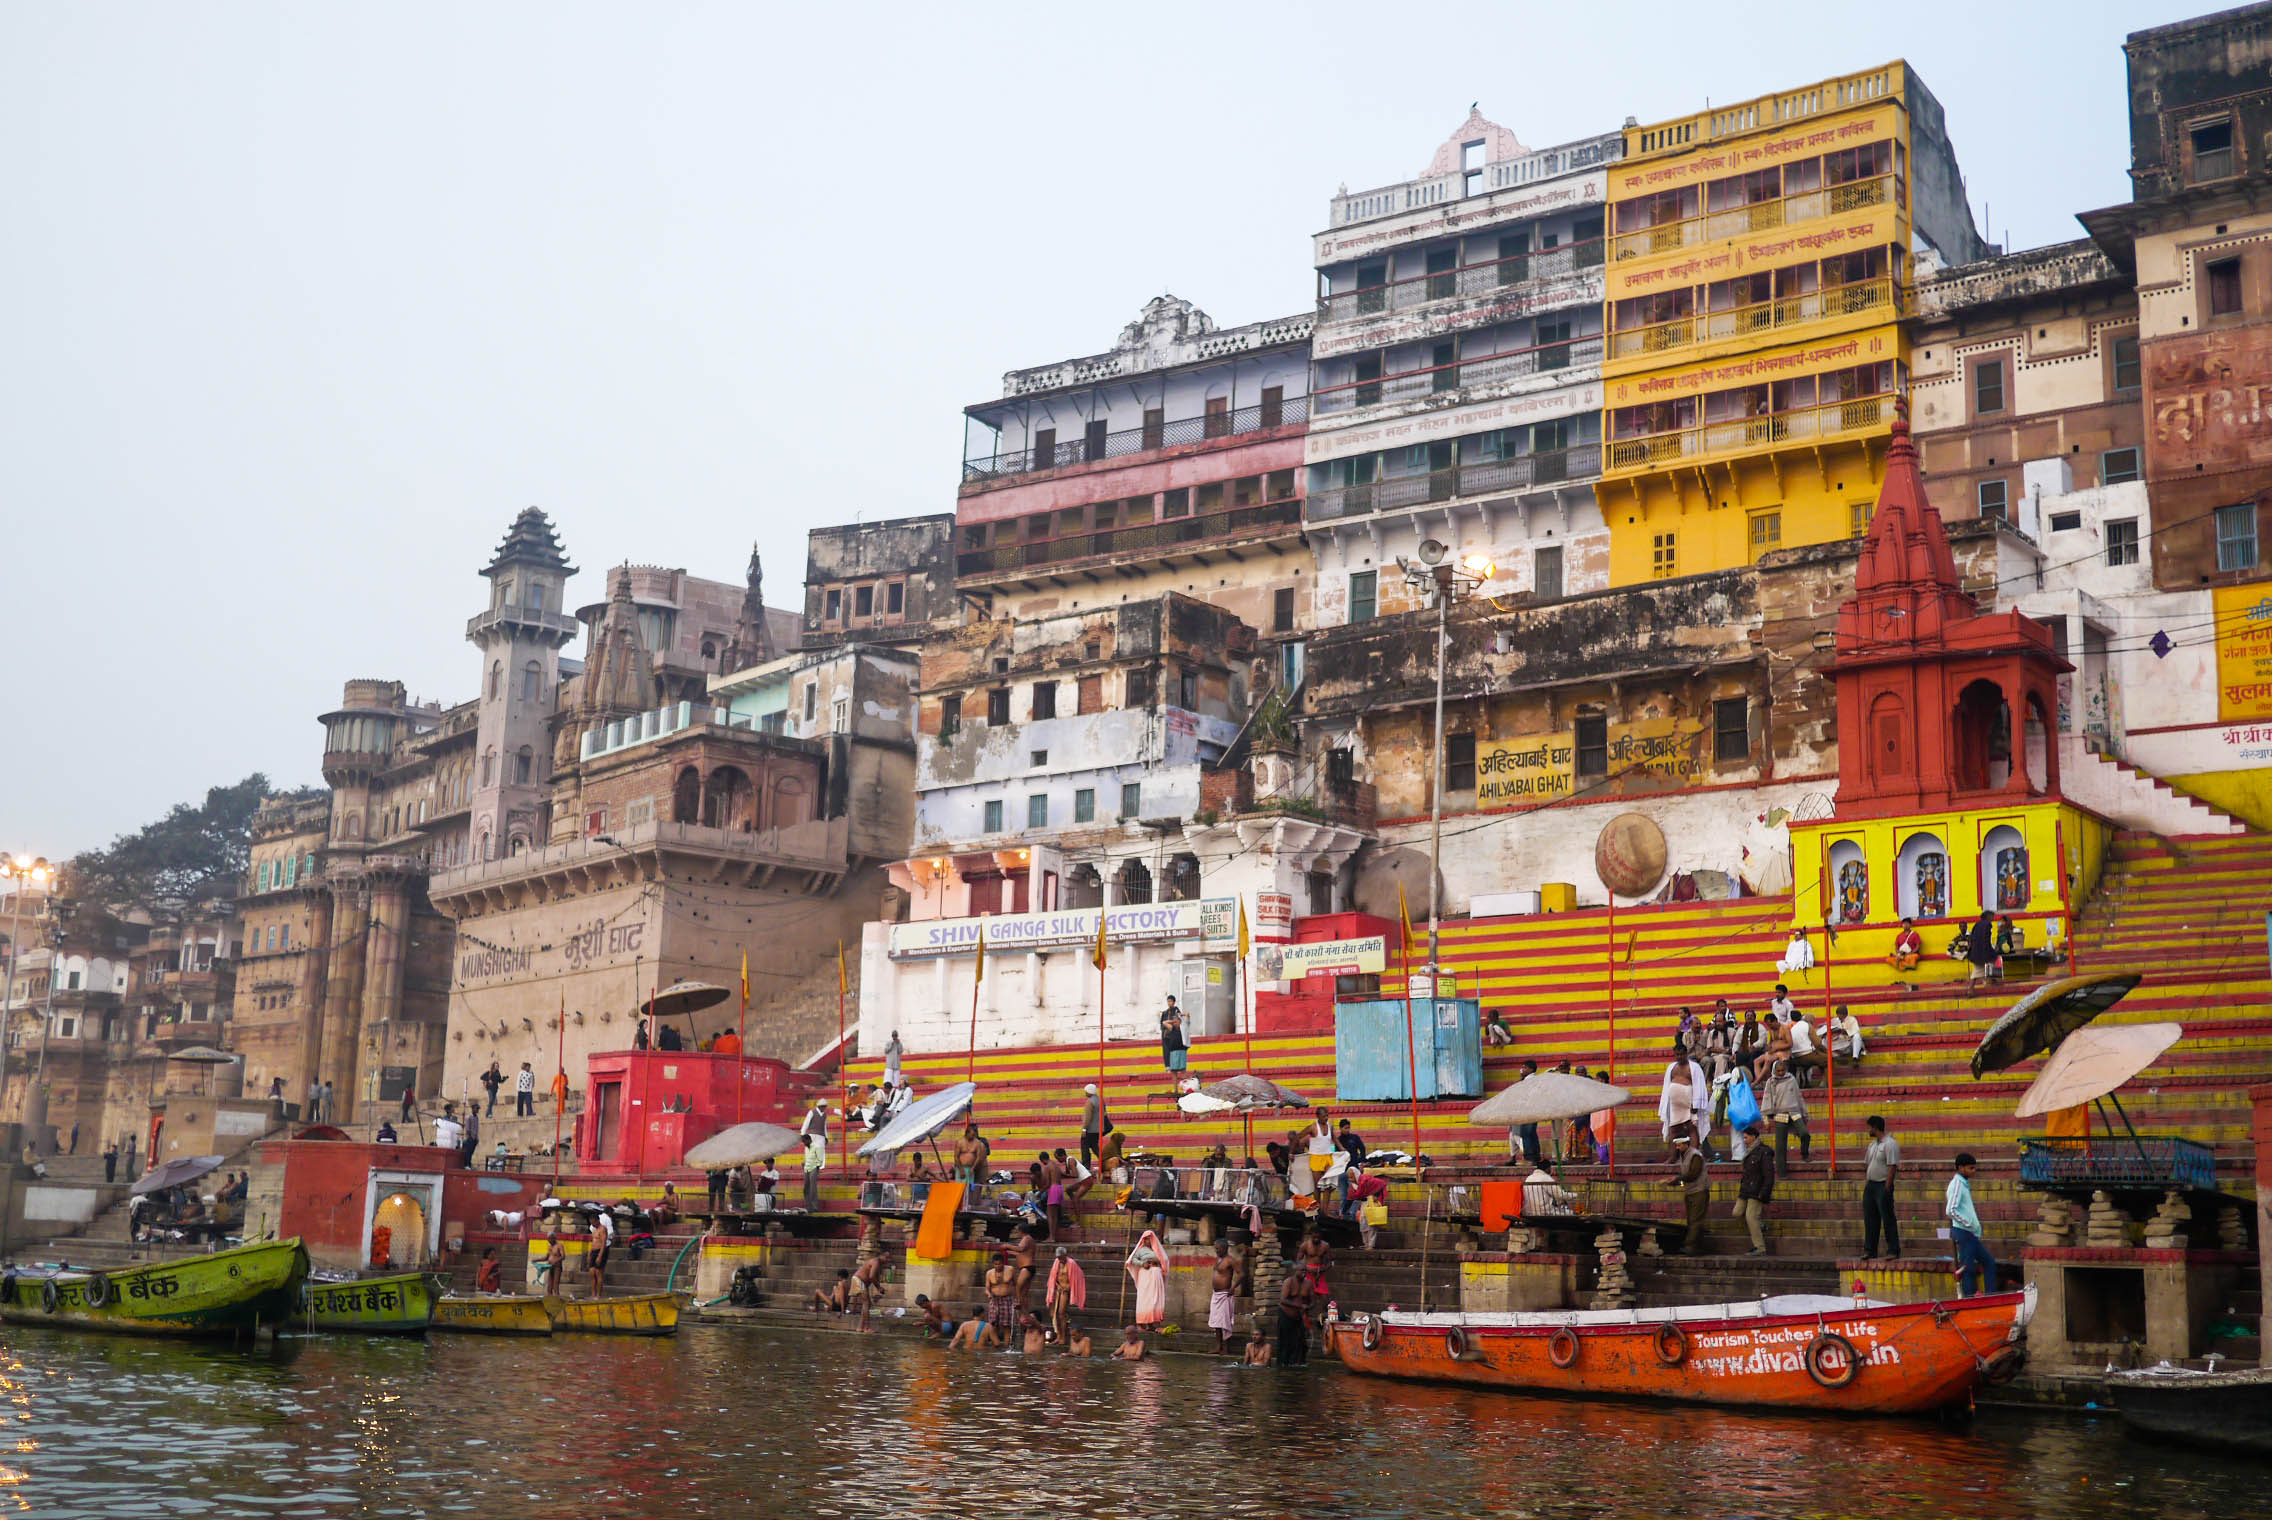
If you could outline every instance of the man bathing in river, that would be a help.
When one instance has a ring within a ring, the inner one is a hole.
[[[998,1344],[1008,1345],[1018,1326],[1017,1270],[1008,1251],[998,1250],[983,1279],[986,1296],[985,1319]]]
[[[948,1349],[961,1349],[967,1347],[974,1350],[987,1349],[1000,1346],[1002,1342],[980,1308],[974,1311],[974,1317],[962,1323],[956,1330]]]
[[[1230,1354],[1236,1326],[1236,1300],[1234,1291],[1238,1264],[1230,1254],[1228,1241],[1220,1238],[1216,1242],[1216,1257],[1212,1267],[1210,1308],[1208,1318],[1209,1326],[1218,1334],[1218,1354]]]
[[[1133,1324],[1125,1328],[1123,1341],[1112,1352],[1112,1359],[1132,1361],[1146,1359],[1147,1347],[1139,1328]]]
[[[1023,1330],[1022,1351],[1029,1356],[1039,1356],[1047,1349],[1048,1340],[1040,1321],[1028,1312],[1023,1318]]]
[[[1066,1345],[1067,1355],[1085,1359],[1091,1357],[1093,1350],[1093,1345],[1088,1329],[1077,1326],[1071,1332]]]
[[[1244,1363],[1249,1366],[1269,1366],[1272,1361],[1272,1347],[1261,1328],[1257,1327],[1252,1331],[1244,1353]]]

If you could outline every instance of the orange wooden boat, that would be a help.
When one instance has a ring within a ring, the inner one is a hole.
[[[1332,1326],[1332,1352],[1352,1371],[1370,1375],[1585,1396],[1639,1397],[1734,1405],[1759,1405],[1871,1414],[1914,1414],[1967,1402],[1979,1383],[2017,1372],[2024,1330],[2035,1309],[2036,1289],[1936,1303],[1894,1305],[1815,1295],[1770,1296],[1754,1302],[1653,1309],[1477,1314],[1396,1312],[1357,1316]]]

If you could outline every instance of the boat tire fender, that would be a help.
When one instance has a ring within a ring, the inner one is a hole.
[[[1839,1334],[1825,1330],[1818,1333],[1805,1348],[1803,1361],[1810,1378],[1823,1388],[1830,1390],[1842,1389],[1856,1381],[1862,1366],[1862,1358],[1851,1342]],[[1835,1368],[1831,1357],[1833,1351],[1843,1356],[1843,1366]]]
[[[1361,1345],[1367,1351],[1377,1351],[1385,1337],[1381,1320],[1377,1315],[1367,1317],[1360,1336]]]
[[[1549,1339],[1548,1351],[1550,1361],[1556,1368],[1565,1369],[1575,1365],[1580,1353],[1580,1343],[1572,1330],[1565,1326],[1557,1329]]]
[[[82,1293],[85,1301],[90,1307],[99,1309],[106,1306],[111,1300],[113,1295],[112,1285],[106,1273],[95,1271],[87,1277],[82,1287]]]
[[[41,1283],[40,1294],[42,1312],[52,1315],[57,1312],[59,1301],[59,1290],[51,1277]]]
[[[1669,1322],[1659,1326],[1653,1338],[1653,1345],[1658,1360],[1668,1367],[1681,1365],[1688,1355],[1689,1341],[1685,1332],[1679,1325]]]
[[[1445,1348],[1448,1356],[1456,1362],[1473,1359],[1473,1350],[1470,1338],[1464,1329],[1456,1326],[1445,1332]]]
[[[1983,1381],[1992,1385],[1999,1385],[2010,1381],[2018,1375],[2027,1362],[2024,1348],[2019,1346],[2006,1346],[1989,1358],[1982,1364],[1981,1373]]]

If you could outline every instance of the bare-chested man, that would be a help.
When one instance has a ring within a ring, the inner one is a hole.
[[[1219,1238],[1216,1243],[1216,1256],[1212,1267],[1211,1294],[1208,1322],[1218,1335],[1218,1354],[1231,1354],[1236,1322],[1236,1294],[1237,1261],[1231,1256],[1229,1241]]]
[[[1047,1346],[1047,1337],[1039,1320],[1029,1313],[1023,1317],[1023,1353],[1029,1356],[1042,1355]]]
[[[1080,1358],[1088,1358],[1092,1355],[1093,1345],[1087,1328],[1076,1326],[1072,1331],[1066,1343],[1067,1355]]]
[[[998,1344],[1009,1345],[1018,1327],[1017,1271],[1009,1252],[998,1250],[985,1274],[984,1283],[986,1296],[985,1319]]]
[[[1261,1328],[1257,1327],[1252,1332],[1244,1353],[1244,1363],[1249,1366],[1270,1366],[1273,1358],[1273,1348]]]
[[[848,1290],[850,1299],[857,1304],[859,1314],[857,1329],[863,1333],[871,1331],[870,1314],[879,1291],[884,1258],[878,1254],[862,1261],[853,1272],[849,1281]]]
[[[1106,1134],[1100,1147],[1097,1168],[1098,1173],[1107,1178],[1115,1178],[1116,1171],[1123,1163],[1123,1153],[1126,1139],[1120,1130],[1115,1130]]]
[[[1147,1347],[1139,1328],[1133,1324],[1125,1328],[1123,1341],[1111,1352],[1112,1359],[1132,1361],[1146,1359]]]
[[[1313,1299],[1322,1304],[1331,1298],[1328,1276],[1331,1260],[1330,1248],[1321,1230],[1313,1227],[1303,1235],[1298,1248],[1295,1273],[1305,1280],[1305,1286]]]
[[[966,1124],[962,1137],[957,1143],[954,1155],[954,1178],[965,1184],[967,1191],[965,1206],[972,1206],[984,1182],[986,1161],[991,1147],[980,1134],[977,1123],[973,1121]]]
[[[1062,1229],[1064,1221],[1065,1192],[1064,1188],[1065,1170],[1048,1151],[1042,1151],[1038,1158],[1040,1173],[1036,1184],[1041,1196],[1041,1201],[1049,1227],[1053,1235]]]
[[[1018,1230],[1012,1257],[1015,1273],[1013,1281],[1017,1304],[1021,1314],[1028,1308],[1031,1287],[1035,1273],[1037,1233],[1035,1228],[1029,1225]]]
[[[990,1322],[985,1318],[982,1309],[974,1312],[974,1316],[957,1327],[949,1349],[964,1349],[980,1350],[999,1346],[1001,1342]]]

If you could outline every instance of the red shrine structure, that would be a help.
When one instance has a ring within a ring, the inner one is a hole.
[[[1936,952],[1959,927],[1983,911],[2011,915],[2024,944],[2039,946],[2066,941],[2070,912],[2094,884],[2111,825],[2062,797],[2057,722],[2059,676],[2071,670],[2046,627],[2019,613],[1983,613],[1964,589],[1940,514],[1927,502],[1906,418],[1895,421],[1879,499],[1857,563],[1854,595],[1839,608],[1831,673],[1836,683],[1839,778],[1832,817],[1792,821],[1795,929],[1836,928],[1836,960],[1892,973],[1883,961],[1902,918],[1913,919]],[[1927,963],[1922,980],[1951,968]]]

